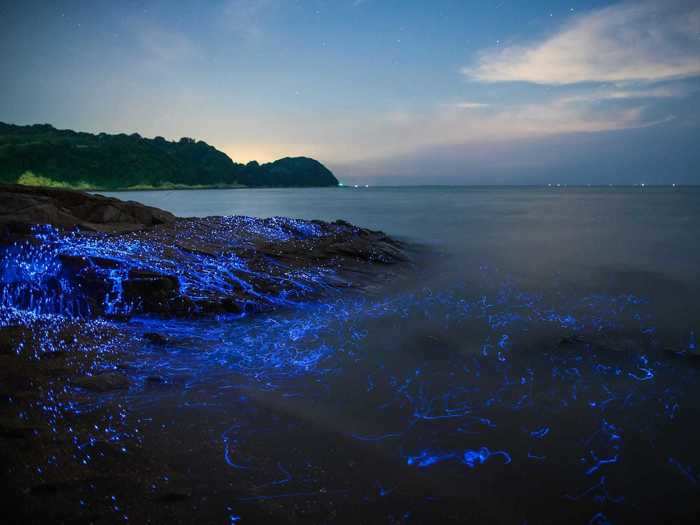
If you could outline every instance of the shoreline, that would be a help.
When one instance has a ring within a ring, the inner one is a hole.
[[[53,192],[65,219],[86,225],[81,231],[42,228],[26,231],[0,219],[0,229],[19,241],[9,253],[0,247],[0,267],[47,276],[36,287],[36,309],[59,308],[57,290],[66,290],[64,305],[110,306],[103,319],[73,322],[36,311],[0,309],[0,389],[8,402],[0,405],[0,455],[11,467],[7,491],[30,521],[121,522],[227,522],[230,512],[249,522],[283,522],[303,508],[305,515],[297,521],[335,522],[413,510],[420,521],[449,521],[450,516],[503,517],[497,504],[507,494],[513,520],[588,522],[600,509],[601,475],[609,481],[604,490],[635,505],[615,506],[615,522],[637,521],[649,512],[648,494],[624,481],[634,477],[661,479],[671,496],[652,490],[680,516],[693,514],[697,506],[692,496],[697,456],[686,438],[697,414],[698,378],[695,327],[659,315],[656,289],[669,284],[662,276],[626,270],[591,284],[586,279],[553,283],[519,278],[506,269],[478,265],[483,261],[429,250],[424,259],[410,246],[411,265],[389,264],[358,248],[382,246],[379,234],[342,222],[226,217],[182,219],[153,208],[109,198],[60,191],[38,190],[6,200],[34,199],[45,213]],[[478,254],[494,236],[477,237],[458,231],[465,220],[453,225],[468,249]],[[671,304],[692,316],[692,299],[669,288]],[[462,216],[489,217],[514,208],[499,205]],[[564,494],[593,496],[552,507]],[[527,260],[505,239],[516,267]],[[464,495],[492,485],[494,490],[465,502]],[[425,486],[432,487],[439,503],[425,500]],[[62,289],[58,274],[77,286]],[[426,238],[414,229],[407,238]]]
[[[413,189],[458,188],[480,190],[501,190],[505,191],[513,189],[576,190],[669,190],[700,189],[700,185],[684,184],[667,185],[655,184],[630,184],[564,185],[539,184],[521,185],[481,185],[465,184],[399,185],[388,185],[374,184],[369,186],[345,184],[334,186],[254,186],[232,185],[198,186],[150,187],[105,188],[48,186],[14,184],[31,189],[42,189],[84,192],[92,194],[111,193],[144,192],[193,191],[229,190],[286,189],[332,189],[336,188],[347,189]]]
[[[84,190],[70,189],[74,191],[85,191],[91,193],[101,192],[110,193],[139,192],[175,191],[200,191],[223,190],[229,190],[233,189],[238,190],[275,189],[326,189],[337,188],[340,186],[214,186],[210,187],[184,187],[162,188],[135,188],[113,189],[86,189]]]
[[[29,188],[72,191],[93,193],[100,192],[117,193],[143,191],[187,191],[210,190],[247,189],[308,189],[331,188],[336,188],[341,186],[249,186],[237,185],[193,186],[155,187],[132,187],[112,189],[103,188],[61,186],[54,187],[52,186],[44,186],[26,185],[16,184]]]
[[[154,391],[167,392],[175,385],[163,370],[143,370],[150,360],[173,348],[189,347],[189,340],[170,332],[162,323],[190,323],[195,337],[199,320],[216,319],[223,326],[245,319],[272,319],[273,314],[296,310],[391,280],[408,261],[403,244],[379,233],[338,221],[334,223],[279,218],[265,219],[234,217],[180,218],[157,208],[68,190],[0,186],[0,208],[9,210],[0,221],[0,397],[10,402],[0,403],[0,459],[8,466],[6,490],[15,499],[17,513],[28,521],[107,518],[125,506],[136,523],[156,516],[159,523],[173,521],[171,503],[190,499],[193,490],[187,474],[160,463],[144,448],[138,422],[130,421],[129,396]],[[23,214],[13,213],[12,205],[20,208]],[[112,502],[116,493],[119,499],[119,508]]]

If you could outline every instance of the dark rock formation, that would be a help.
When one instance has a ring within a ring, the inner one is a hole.
[[[168,345],[169,341],[168,337],[158,333],[154,332],[147,332],[143,334],[144,339],[150,343],[157,346],[161,346]]]
[[[112,520],[116,506],[128,509],[130,522],[173,522],[169,515],[138,514],[140,507],[174,508],[193,495],[188,481],[168,464],[142,452],[138,427],[125,409],[127,393],[142,389],[157,393],[184,381],[182,373],[162,375],[157,358],[171,350],[196,349],[199,334],[186,335],[160,326],[158,316],[188,316],[227,313],[236,314],[222,322],[233,322],[240,315],[305,304],[310,300],[331,298],[341,288],[372,283],[393,270],[392,264],[406,259],[401,245],[382,233],[358,228],[343,222],[331,223],[280,218],[218,217],[182,220],[160,210],[79,192],[0,186],[0,461],[11,475],[4,493],[20,507],[21,522],[87,522]],[[121,322],[138,313],[158,314],[145,319]]]
[[[85,230],[109,232],[122,232],[133,231],[160,224],[167,224],[175,221],[175,216],[168,212],[134,202],[125,201],[71,190],[40,188],[16,185],[0,185],[0,229],[9,229],[13,231],[26,232],[31,225],[50,224],[60,228],[80,228]]]
[[[21,344],[31,338],[31,332],[27,327],[20,325],[12,325],[0,327],[0,355],[5,354],[13,354]]]
[[[0,305],[46,313],[123,318],[142,313],[183,316],[222,313],[256,312],[294,304],[329,292],[334,289],[356,285],[384,271],[388,265],[406,260],[402,245],[380,232],[359,228],[342,221],[331,223],[282,218],[218,217],[179,219],[164,211],[130,202],[66,190],[50,190],[16,186],[0,186],[0,225],[4,225],[5,233],[0,242]]]
[[[129,380],[124,374],[107,372],[95,375],[76,378],[72,381],[73,385],[84,389],[96,392],[106,392],[116,390],[125,389],[129,387]]]

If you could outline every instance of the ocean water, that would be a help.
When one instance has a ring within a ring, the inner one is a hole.
[[[166,351],[145,349],[135,366],[138,375],[160,374],[172,388],[131,393],[130,410],[140,425],[146,453],[187,475],[193,487],[191,500],[182,504],[182,515],[213,522],[285,520],[315,523],[542,522],[609,523],[631,521],[692,520],[700,509],[700,452],[695,444],[700,425],[700,358],[694,356],[700,331],[699,276],[700,188],[545,188],[411,187],[120,192],[114,196],[164,208],[180,216],[232,215],[275,216],[346,221],[385,232],[407,242],[416,261],[408,276],[364,294],[341,295],[303,308],[234,322],[137,320],[135,330],[161,330],[183,342]]]
[[[431,285],[441,282],[443,286],[462,285],[478,278],[481,269],[488,268],[528,289],[538,292],[558,291],[571,287],[582,293],[630,291],[654,298],[657,311],[667,322],[684,321],[688,330],[697,317],[693,311],[700,285],[698,270],[700,266],[700,188],[640,188],[444,187],[429,187],[218,190],[149,192],[121,192],[110,195],[167,209],[179,216],[244,215],[259,217],[285,216],[304,219],[343,220],[365,227],[380,230],[410,243],[430,248],[437,255],[430,262],[435,268],[430,274]]]

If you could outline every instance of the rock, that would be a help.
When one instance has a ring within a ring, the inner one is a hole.
[[[152,344],[160,346],[166,345],[170,342],[168,338],[158,333],[154,332],[147,332],[143,334],[144,339],[145,339]]]
[[[65,483],[63,484],[56,482],[43,482],[45,483],[40,483],[33,486],[29,489],[32,495],[46,496],[54,494],[59,491],[62,485],[65,487]]]
[[[66,358],[67,352],[63,350],[51,350],[43,353],[39,355],[39,358],[43,360]]]
[[[120,268],[120,262],[112,259],[108,259],[103,257],[67,255],[62,253],[59,257],[64,266],[75,272],[83,271],[88,269],[91,267],[96,266],[102,269],[116,269]]]
[[[130,382],[128,378],[122,374],[111,372],[104,373],[91,376],[86,376],[74,379],[72,382],[73,385],[84,389],[96,392],[106,392],[116,390],[129,388]]]
[[[0,354],[15,354],[20,345],[25,344],[32,339],[32,334],[28,327],[18,325],[11,325],[0,328]]]
[[[163,303],[176,296],[179,289],[179,281],[176,276],[166,275],[145,271],[139,270],[129,272],[129,278],[122,283],[124,297],[129,301],[134,302],[140,302],[146,311],[158,311]]]
[[[62,228],[78,228],[91,231],[120,232],[136,231],[147,227],[175,222],[175,216],[165,211],[130,201],[126,202],[117,199],[70,190],[2,184],[0,188],[0,230],[6,228],[14,232],[27,232],[27,226],[38,224],[50,224]]]
[[[26,208],[9,207],[16,214],[0,212],[0,223],[19,225],[3,242],[17,242],[15,250],[28,261],[45,253],[53,255],[60,264],[50,266],[45,273],[11,285],[35,294],[49,292],[48,313],[67,304],[84,315],[125,319],[132,315],[147,314],[179,316],[256,313],[268,311],[301,300],[317,297],[338,286],[368,286],[373,279],[385,279],[389,272],[386,267],[408,261],[403,245],[381,232],[356,227],[342,221],[331,223],[282,218],[218,217],[178,219],[165,212],[137,204],[66,190],[53,190],[16,186],[0,186],[0,210],[4,200],[16,199],[25,202]],[[47,229],[41,236],[29,233],[33,223],[49,223],[60,228],[83,228],[80,232],[71,234],[70,242],[64,242],[65,232]],[[14,256],[10,262],[18,267],[17,274],[22,275],[20,258]],[[151,339],[152,344],[166,344],[160,339]],[[1,293],[7,283],[0,282]]]
[[[665,352],[669,353],[675,356],[687,358],[696,358],[700,357],[700,352],[682,349],[664,348]]]
[[[415,344],[422,349],[424,360],[447,360],[451,354],[455,351],[448,340],[438,336],[429,334],[420,334],[416,336]]]
[[[25,439],[30,437],[39,431],[36,426],[30,425],[20,421],[8,419],[2,419],[0,422],[0,437],[15,439]]]
[[[170,488],[165,490],[156,496],[156,500],[164,502],[176,502],[186,500],[192,496],[192,490],[185,488]]]
[[[572,335],[570,336],[562,337],[560,341],[559,342],[559,346],[564,346],[580,344],[584,344],[587,342],[586,341],[577,335]]]

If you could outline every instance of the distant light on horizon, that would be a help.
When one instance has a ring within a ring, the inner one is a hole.
[[[319,160],[324,160],[318,158],[317,149],[313,145],[293,144],[267,144],[261,143],[257,144],[241,142],[223,145],[212,144],[227,155],[235,162],[245,164],[252,161],[256,161],[262,164],[275,161],[285,157],[298,157],[302,156],[316,158]]]

